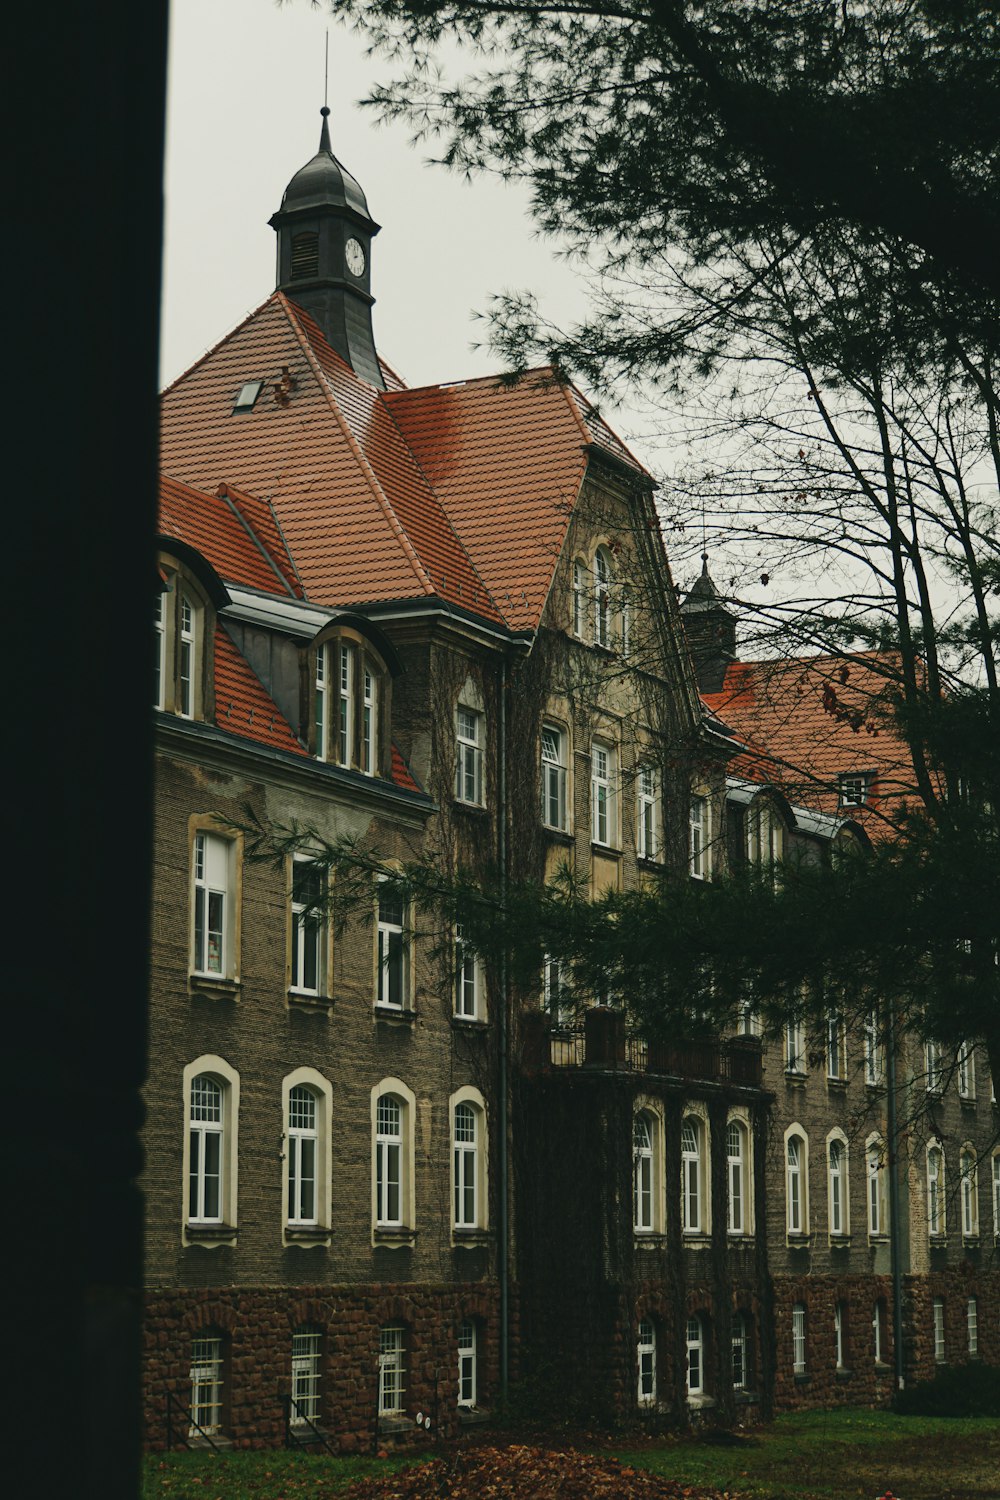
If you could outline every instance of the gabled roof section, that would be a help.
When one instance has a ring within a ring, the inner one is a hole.
[[[290,570],[290,562],[268,508],[241,495],[242,507],[230,502],[224,486],[217,494],[205,493],[163,474],[160,481],[158,526],[160,534],[184,543],[205,557],[222,579],[273,593],[294,593],[293,580],[282,573],[283,566]]]
[[[270,748],[286,751],[304,757],[306,752],[279,709],[221,624],[217,623],[214,644],[215,720],[217,727]]]

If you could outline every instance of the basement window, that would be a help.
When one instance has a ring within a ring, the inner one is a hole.
[[[233,412],[247,411],[253,408],[263,386],[264,382],[260,380],[245,382],[241,387],[233,407]]]

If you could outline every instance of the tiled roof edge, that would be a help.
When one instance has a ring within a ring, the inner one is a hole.
[[[160,395],[161,400],[174,390],[177,386],[263,310],[278,293],[272,292],[262,302],[252,309],[232,328],[225,333],[190,365],[161,390]]]

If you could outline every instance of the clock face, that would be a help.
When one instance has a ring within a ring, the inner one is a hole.
[[[361,244],[357,239],[352,237],[347,240],[345,248],[345,256],[348,269],[353,276],[359,277],[363,274],[365,267],[365,253]]]

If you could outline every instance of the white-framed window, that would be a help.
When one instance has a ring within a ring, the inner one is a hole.
[[[826,1037],[827,1077],[833,1081],[845,1081],[847,1074],[846,1049],[846,1029],[842,1018],[835,1014],[829,1014],[826,1021]]]
[[[781,859],[783,844],[781,824],[773,807],[766,801],[757,801],[747,810],[746,825],[746,850],[748,861],[764,869],[773,869]]]
[[[636,1233],[647,1233],[655,1230],[655,1197],[656,1189],[655,1148],[657,1121],[648,1111],[641,1111],[635,1115],[633,1130],[633,1222]]]
[[[570,1025],[573,1014],[571,991],[565,966],[560,958],[547,954],[543,958],[543,989],[542,1000],[543,1008],[549,1015],[553,1028],[560,1029]]]
[[[736,1312],[733,1317],[732,1326],[732,1383],[734,1390],[744,1390],[750,1387],[750,1346],[747,1316],[741,1312]]]
[[[405,1408],[405,1361],[406,1331],[401,1325],[389,1325],[380,1329],[379,1344],[379,1387],[378,1410],[379,1416],[399,1415]]]
[[[978,1187],[978,1168],[976,1154],[972,1145],[964,1145],[960,1154],[962,1229],[964,1238],[977,1238],[979,1233]]]
[[[329,676],[329,647],[322,643],[315,651],[314,674],[314,724],[316,757],[321,760],[330,759],[330,704],[331,690]]]
[[[791,1020],[786,1024],[785,1033],[785,1071],[797,1075],[804,1075],[806,1071],[805,1030],[801,1020]]]
[[[882,1083],[884,1075],[884,1059],[878,1009],[872,1008],[866,1014],[864,1025],[864,1075],[866,1084],[876,1088]]]
[[[883,1299],[876,1299],[873,1306],[872,1327],[874,1360],[876,1364],[885,1364],[885,1304]]]
[[[475,710],[460,704],[457,709],[457,751],[455,796],[458,801],[470,805],[483,806],[483,715]]]
[[[943,1086],[943,1074],[941,1048],[939,1043],[932,1039],[926,1042],[924,1050],[925,1070],[925,1086],[927,1091],[936,1093],[940,1092]]]
[[[939,1143],[933,1141],[927,1148],[927,1214],[928,1234],[933,1237],[945,1235],[946,1230],[946,1211],[944,1175],[944,1158],[943,1151]]]
[[[483,1019],[484,1009],[484,980],[482,962],[479,956],[465,940],[462,924],[457,924],[455,931],[455,1016],[462,1020],[474,1021]]]
[[[224,1223],[224,1151],[225,1117],[224,1101],[225,1084],[208,1073],[198,1075],[191,1079],[189,1113],[189,1169],[188,1224],[205,1225]]]
[[[292,860],[291,879],[291,990],[306,995],[320,995],[324,989],[324,951],[326,932],[325,893],[325,875],[321,866],[307,856],[295,855]]]
[[[318,1222],[319,1112],[316,1094],[306,1085],[300,1084],[290,1088],[287,1116],[288,1183],[287,1206],[287,1220],[290,1225],[314,1225]]]
[[[164,593],[158,590],[155,596],[154,607],[154,707],[162,710],[165,705],[165,695],[167,662],[166,647],[167,613]]]
[[[748,1132],[742,1121],[732,1118],[727,1125],[727,1227],[729,1235],[742,1236],[748,1232],[749,1215],[748,1188]]]
[[[612,570],[609,554],[605,548],[599,547],[595,553],[594,564],[594,640],[597,645],[604,647],[610,647],[611,591]]]
[[[975,1099],[975,1080],[974,1047],[972,1043],[967,1041],[962,1044],[958,1051],[957,1058],[957,1072],[958,1092],[961,1099],[970,1101]]]
[[[183,1220],[185,1235],[214,1230],[228,1239],[235,1231],[237,1223],[238,1131],[240,1081],[238,1073],[218,1055],[204,1055],[184,1068],[182,1081],[185,1115],[183,1162],[184,1201]]]
[[[568,769],[567,734],[563,730],[547,722],[542,727],[541,738],[542,794],[542,820],[546,826],[559,831],[566,831],[568,827],[567,775]]]
[[[847,1332],[847,1305],[845,1301],[839,1299],[834,1305],[835,1361],[837,1370],[844,1370],[846,1366]]]
[[[475,1408],[478,1400],[478,1332],[475,1322],[469,1318],[461,1322],[458,1333],[458,1390],[457,1405],[463,1408]]]
[[[365,774],[370,776],[376,774],[377,762],[378,686],[378,679],[366,663],[362,669],[362,698],[361,755],[360,769]]]
[[[972,1295],[967,1298],[967,1350],[970,1355],[974,1356],[978,1354],[978,1301],[976,1296]]]
[[[689,872],[692,877],[704,880],[711,879],[710,822],[710,810],[708,798],[700,795],[692,795],[689,807]]]
[[[944,1299],[940,1297],[934,1297],[932,1305],[932,1318],[934,1353],[935,1363],[944,1363],[946,1359],[945,1304]]]
[[[378,918],[377,923],[377,970],[376,1003],[380,1006],[399,1011],[409,1008],[409,977],[408,946],[406,934],[406,903],[398,892],[387,889],[380,883],[377,893]]]
[[[659,773],[654,766],[639,767],[637,782],[637,854],[640,859],[657,860],[659,856],[660,797],[659,792]]]
[[[706,1165],[705,1124],[698,1116],[688,1114],[682,1121],[681,1141],[682,1195],[682,1229],[685,1234],[699,1234],[708,1232],[706,1195]]]
[[[705,1388],[704,1334],[702,1318],[695,1313],[686,1320],[686,1378],[687,1394],[689,1398],[704,1394]]]
[[[865,806],[868,802],[875,773],[868,772],[842,773],[838,778],[839,794],[839,804],[841,808],[853,808]]]
[[[653,1319],[639,1320],[637,1342],[637,1364],[638,1383],[637,1398],[640,1405],[647,1406],[655,1404],[657,1397],[657,1348],[656,1329]]]
[[[992,1190],[994,1235],[1000,1238],[1000,1153],[994,1153],[992,1160]]]
[[[343,767],[356,769],[369,776],[377,775],[379,763],[379,727],[380,671],[361,645],[334,637],[315,646],[313,685],[315,753],[319,760],[335,762]]]
[[[379,1227],[397,1227],[403,1225],[403,1202],[404,1144],[403,1125],[404,1107],[402,1101],[392,1094],[383,1094],[378,1098],[376,1133],[376,1222]]]
[[[354,739],[355,647],[341,641],[337,647],[338,705],[338,761],[341,766],[349,767],[352,763]]]
[[[586,566],[578,559],[573,566],[572,617],[573,634],[577,637],[582,639],[585,634],[585,625],[587,609],[587,595]]]
[[[828,1206],[830,1235],[835,1237],[846,1236],[849,1232],[849,1160],[847,1143],[841,1133],[828,1140]]]
[[[457,1230],[472,1230],[485,1228],[486,1176],[485,1106],[481,1095],[474,1089],[464,1088],[451,1098],[452,1134],[452,1165],[453,1227]]]
[[[627,587],[622,587],[619,598],[620,636],[620,646],[622,658],[627,659],[631,653],[632,599],[631,590]]]
[[[178,672],[179,694],[177,709],[179,716],[190,718],[194,716],[195,690],[195,679],[197,655],[196,626],[197,614],[195,605],[187,594],[181,593],[178,600]]]
[[[235,848],[233,841],[205,831],[199,831],[194,834],[193,855],[193,873],[192,972],[199,975],[229,977],[233,968],[232,924],[234,899],[232,889]]]
[[[318,1423],[320,1416],[323,1345],[323,1336],[320,1330],[310,1325],[303,1325],[293,1331],[291,1357],[291,1388],[292,1402],[289,1418],[291,1426],[304,1426],[307,1422]]]
[[[807,1354],[806,1325],[807,1317],[805,1304],[798,1302],[793,1305],[792,1312],[792,1339],[793,1373],[798,1374],[804,1374],[807,1369]]]
[[[615,810],[615,754],[612,748],[598,741],[593,741],[591,749],[591,783],[592,839],[594,843],[610,847],[616,843]]]
[[[875,1237],[883,1235],[887,1232],[887,1212],[885,1188],[885,1144],[879,1137],[870,1137],[866,1144],[866,1168],[867,1190],[868,1228],[869,1235]]]
[[[187,719],[202,719],[205,715],[207,653],[212,637],[213,609],[198,582],[180,571],[176,560],[160,554],[160,567],[167,585],[157,593],[154,605],[154,707]]]
[[[192,1338],[190,1377],[190,1404],[191,1422],[189,1437],[218,1434],[222,1429],[225,1389],[224,1341],[221,1335],[208,1332]]]
[[[800,1127],[790,1127],[785,1138],[786,1160],[786,1227],[789,1235],[803,1235],[808,1233],[808,1144],[806,1136]]]
[[[759,1015],[750,999],[742,998],[738,1001],[737,1020],[737,1035],[756,1037],[761,1036],[761,1024]]]

